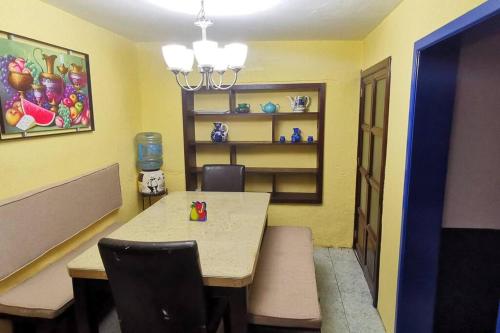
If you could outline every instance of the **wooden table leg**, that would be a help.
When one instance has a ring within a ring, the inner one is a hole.
[[[248,326],[247,305],[247,287],[238,288],[224,287],[209,287],[208,292],[210,297],[224,297],[228,299],[229,305],[229,310],[224,319],[225,325],[225,333],[247,333]]]
[[[229,288],[234,290],[232,290],[229,296],[229,316],[230,328],[229,332],[234,333],[247,333],[248,326],[247,305],[247,287],[241,288]]]
[[[91,289],[89,283],[88,279],[73,278],[74,305],[76,324],[78,333],[98,333],[98,323],[94,320],[91,309],[90,298]]]

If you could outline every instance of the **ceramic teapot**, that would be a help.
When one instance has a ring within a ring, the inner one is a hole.
[[[220,122],[213,122],[214,128],[211,133],[211,141],[215,143],[226,142],[228,138],[228,125],[224,123]]]
[[[269,102],[264,105],[260,105],[263,112],[268,113],[274,113],[278,111],[280,107],[279,104],[274,104],[270,102]]]
[[[311,100],[309,96],[287,96],[290,101],[290,104],[293,112],[302,112],[306,111],[310,104]]]

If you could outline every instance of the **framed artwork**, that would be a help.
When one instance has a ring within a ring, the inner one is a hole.
[[[89,63],[89,58],[87,54],[38,41],[25,37],[6,32],[0,32],[0,139],[4,140],[56,134],[88,132],[95,129],[94,124]]]

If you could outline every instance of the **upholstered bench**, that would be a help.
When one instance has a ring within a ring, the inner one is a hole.
[[[314,267],[312,234],[309,228],[299,227],[268,227],[264,238],[260,253],[254,281],[250,288],[248,305],[250,332],[309,332],[313,331],[320,332],[321,326],[321,318]]]
[[[22,269],[56,247],[94,224],[110,213],[118,209],[122,204],[119,174],[119,168],[117,164],[83,175],[79,177],[7,200],[0,203],[0,282]],[[15,323],[26,321],[28,317],[37,320],[54,319],[73,303],[72,281],[67,272],[66,264],[79,254],[116,229],[121,224],[115,223],[57,261],[51,264],[33,276],[0,295],[0,317],[11,319]]]

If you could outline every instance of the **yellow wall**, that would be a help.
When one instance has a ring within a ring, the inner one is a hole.
[[[138,212],[139,204],[136,192],[136,174],[134,160],[133,137],[141,128],[140,106],[139,95],[137,91],[136,49],[133,43],[117,35],[35,0],[3,0],[0,12],[0,29],[90,54],[90,63],[96,132],[90,133],[8,141],[0,141],[0,200],[33,189],[69,178],[116,162],[120,162],[120,169],[124,204],[122,209],[104,220],[91,231],[96,231],[117,220],[126,221]],[[0,284],[0,292],[8,288],[54,260],[62,254],[90,236],[92,233],[86,233],[64,247],[63,251],[54,251],[43,260]],[[64,205],[64,197],[59,202],[49,203],[56,205]]]
[[[394,324],[401,223],[402,209],[402,199],[405,163],[410,89],[414,42],[475,7],[483,2],[483,0],[405,0],[375,29],[364,40],[363,68],[367,68],[388,56],[392,56],[391,93],[386,172],[384,197],[379,299],[378,308],[388,332],[392,332]]]
[[[293,42],[249,42],[249,54],[246,68],[241,74],[239,83],[300,82],[327,82],[326,121],[325,125],[324,202],[323,206],[305,205],[274,205],[270,207],[269,224],[274,225],[295,225],[308,226],[312,228],[316,245],[325,246],[352,247],[353,211],[355,184],[355,158],[357,146],[357,129],[359,89],[359,72],[361,67],[362,47],[361,42],[306,42],[297,41]],[[172,75],[166,68],[161,57],[160,44],[154,43],[138,44],[142,103],[142,121],[144,130],[158,131],[163,134],[165,149],[165,171],[169,190],[184,190],[185,186],[181,100],[181,92]],[[252,132],[248,132],[243,135],[251,140]],[[255,110],[259,106],[252,103]]]
[[[325,132],[325,147],[324,204],[320,206],[273,205],[270,210],[270,224],[307,225],[313,229],[316,245],[350,247],[352,242],[353,214],[359,87],[359,70],[370,66],[387,57],[392,55],[392,76],[389,133],[384,206],[379,308],[383,320],[389,332],[393,332],[406,139],[413,42],[479,4],[482,0],[405,0],[362,42],[350,41],[282,42],[249,42],[250,51],[246,70],[242,72],[240,83],[285,82],[327,82],[327,100]],[[6,142],[0,142],[0,199],[80,174],[116,161],[120,162],[124,205],[120,212],[104,220],[103,225],[115,220],[126,220],[139,211],[135,185],[136,172],[134,167],[133,136],[141,130],[160,131],[164,136],[166,182],[170,190],[184,190],[184,165],[180,89],[162,62],[159,43],[142,43],[135,45],[123,38],[35,0],[3,0],[0,15],[0,29],[89,53],[91,63],[96,132],[92,133]],[[33,272],[29,270],[0,285],[0,291]],[[56,251],[45,261],[38,264],[38,268],[57,258],[61,252]],[[106,83],[111,79],[116,79],[112,84]]]

